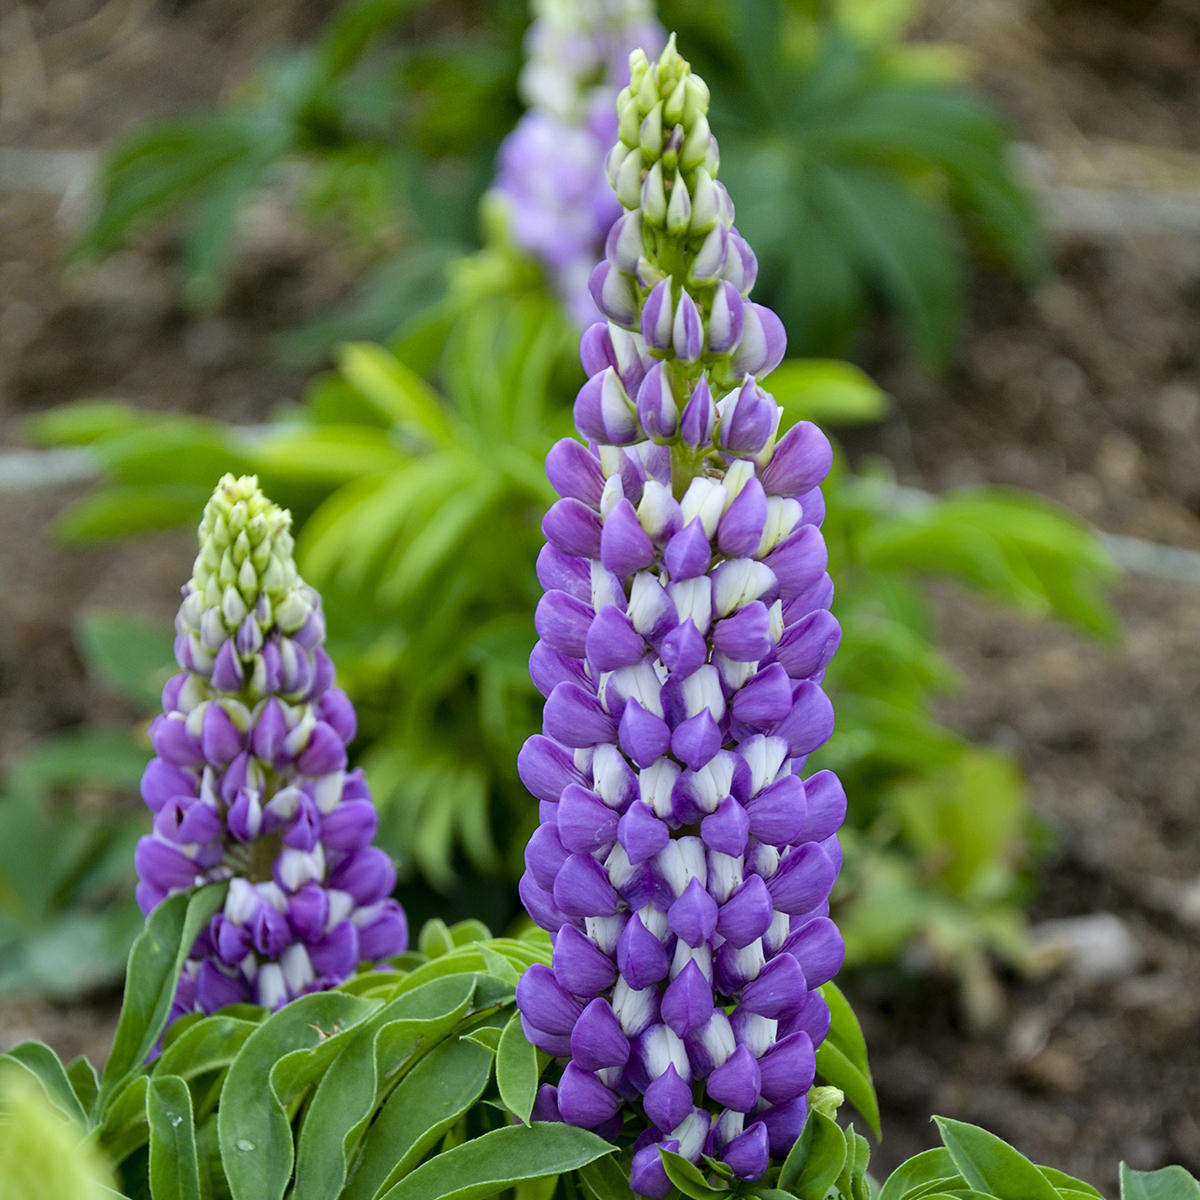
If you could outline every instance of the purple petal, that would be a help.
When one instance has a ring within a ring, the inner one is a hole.
[[[815,1060],[813,1044],[807,1033],[797,1032],[777,1041],[759,1061],[762,1097],[773,1104],[784,1104],[807,1092],[815,1077]]]
[[[834,717],[832,706],[826,695],[817,684],[805,680],[795,685],[791,710],[781,723],[770,732],[788,742],[791,755],[795,757],[807,755],[827,741],[833,731]]]
[[[641,332],[647,347],[660,351],[665,351],[671,348],[673,313],[670,278],[665,278],[655,285],[647,297],[642,309],[641,324]]]
[[[539,800],[557,801],[563,789],[571,783],[583,783],[585,778],[575,765],[569,752],[542,735],[532,735],[523,745],[517,759],[518,772],[524,786]]]
[[[605,568],[620,576],[627,576],[652,565],[656,557],[656,551],[652,539],[642,526],[632,505],[627,499],[622,498],[617,502],[604,520],[601,535],[599,556]]]
[[[615,963],[583,933],[571,925],[563,925],[554,937],[553,969],[556,980],[569,992],[580,997],[598,996],[615,982],[617,971]]]
[[[699,770],[709,762],[721,748],[722,736],[720,728],[709,709],[705,707],[697,714],[678,725],[671,736],[671,749],[673,754],[691,770]]]
[[[348,764],[345,745],[334,729],[323,721],[318,721],[314,727],[307,745],[297,760],[297,766],[303,774],[314,777],[321,776],[343,769]]]
[[[536,567],[538,579],[545,591],[557,589],[564,591],[578,599],[590,604],[592,596],[590,563],[587,559],[566,554],[547,543],[539,553]]]
[[[805,592],[820,580],[828,565],[828,554],[823,537],[815,526],[801,525],[799,529],[770,553],[764,561],[775,574],[779,584],[781,596],[785,599]]]
[[[327,880],[327,886],[348,892],[358,904],[368,904],[384,898],[390,894],[395,885],[395,869],[391,859],[384,851],[376,847],[369,847],[349,856],[332,871]]]
[[[721,518],[717,531],[717,544],[722,553],[730,557],[748,557],[755,553],[762,539],[767,513],[766,495],[760,482],[755,478],[750,478]]]
[[[662,1133],[667,1133],[676,1128],[691,1112],[693,1105],[692,1087],[680,1077],[672,1063],[658,1078],[650,1082],[643,1094],[643,1105],[646,1115]]]
[[[534,624],[539,637],[554,650],[571,657],[582,658],[585,654],[588,633],[595,614],[590,603],[579,600],[563,591],[552,590],[545,593],[540,600],[535,611]]]
[[[529,669],[531,680],[542,695],[548,697],[561,682],[572,682],[590,689],[591,683],[581,660],[554,650],[539,639],[530,654]]]
[[[674,1186],[666,1175],[659,1147],[673,1152],[678,1150],[678,1142],[672,1140],[643,1146],[634,1153],[630,1173],[630,1186],[638,1197],[645,1197],[649,1200],[665,1200],[674,1190]]]
[[[197,880],[199,874],[196,862],[181,851],[152,836],[144,836],[138,841],[135,853],[135,865],[139,878],[159,890],[167,892],[191,887]]]
[[[532,834],[525,848],[524,859],[527,869],[539,885],[546,890],[552,890],[559,871],[565,862],[569,853],[563,844],[556,825],[542,823]]]
[[[705,374],[701,376],[680,418],[679,432],[684,443],[695,448],[709,446],[718,420],[718,414]]]
[[[227,638],[216,655],[211,676],[212,686],[220,692],[235,693],[241,690],[244,682],[244,669],[235,649],[233,638]]]
[[[772,664],[755,674],[732,698],[731,711],[735,719],[763,731],[771,730],[790,715],[793,706],[792,683],[783,667],[777,664]]]
[[[721,1153],[721,1158],[732,1170],[737,1178],[748,1181],[756,1180],[763,1175],[769,1163],[770,1155],[769,1134],[765,1123],[761,1120],[756,1122],[728,1144]]]
[[[646,656],[647,647],[643,638],[634,628],[629,616],[613,605],[605,605],[596,614],[588,630],[584,650],[589,663],[596,672],[605,672],[636,664]]]
[[[708,649],[704,637],[690,618],[677,626],[662,639],[659,648],[660,657],[674,677],[681,679],[691,675],[706,662]]]
[[[596,696],[587,693],[576,683],[562,682],[555,687],[546,702],[544,710],[544,730],[547,735],[563,745],[575,748],[584,748],[615,740],[616,726]]]
[[[760,1119],[767,1129],[771,1156],[784,1159],[803,1130],[807,1115],[807,1096],[801,1095],[786,1104],[767,1108],[761,1112]]]
[[[608,1067],[623,1066],[629,1059],[631,1046],[610,1006],[604,999],[596,998],[590,1002],[576,1021],[570,1035],[572,1059],[587,1071],[597,1071]]]
[[[827,917],[821,916],[809,921],[790,934],[785,943],[785,949],[794,956],[801,965],[810,989],[818,987],[834,978],[845,958],[845,945],[837,926]]]
[[[647,710],[635,699],[631,698],[625,705],[618,731],[620,747],[629,758],[641,768],[649,767],[666,753],[671,743],[671,731],[665,721]]]
[[[229,1005],[244,1002],[248,999],[248,992],[244,982],[240,977],[228,975],[210,960],[204,960],[197,971],[194,1003],[198,1011],[208,1014],[212,1014]]]
[[[617,837],[631,863],[637,865],[650,859],[659,853],[671,838],[668,826],[658,818],[650,807],[639,799],[631,804],[619,821]]]
[[[155,754],[167,764],[178,767],[198,766],[204,763],[205,757],[198,740],[190,736],[186,731],[184,719],[173,715],[163,715],[155,718],[150,727],[149,734]]]
[[[584,1128],[592,1128],[609,1120],[616,1113],[620,1099],[600,1081],[595,1074],[571,1062],[567,1064],[559,1083],[557,1098],[560,1111],[565,1122]]]
[[[681,1038],[706,1025],[714,1010],[713,987],[693,958],[670,983],[664,992],[661,1004],[661,1019]]]
[[[713,1100],[737,1112],[749,1112],[759,1100],[761,1081],[759,1065],[754,1056],[746,1046],[738,1046],[726,1061],[711,1072],[705,1082],[706,1091]]]
[[[670,965],[666,951],[662,944],[645,926],[638,915],[634,914],[627,923],[618,941],[617,952],[618,969],[630,987],[640,990],[658,982],[666,977]]]
[[[743,948],[764,934],[771,924],[774,912],[771,896],[764,881],[757,875],[750,875],[721,908],[718,916],[717,931],[736,947]]]
[[[816,425],[808,421],[801,421],[789,429],[778,441],[771,460],[763,470],[760,477],[767,492],[773,495],[798,497],[816,487],[827,475],[832,464],[832,449],[827,437]]]
[[[845,818],[847,803],[844,789],[840,781],[832,771],[824,770],[815,773],[804,781],[807,807],[806,821],[797,841],[820,842],[833,835],[841,826]]]
[[[744,326],[742,336],[732,359],[732,368],[736,374],[761,375],[769,374],[782,360],[786,351],[786,332],[778,316],[770,309],[755,303],[748,303],[743,307]]]
[[[357,930],[349,920],[344,920],[333,927],[324,937],[308,946],[308,951],[311,963],[317,975],[331,981],[343,981],[353,973],[360,959],[360,950]]]
[[[331,688],[321,696],[315,707],[317,716],[332,728],[343,743],[348,744],[353,740],[357,731],[357,721],[355,711],[346,693],[339,688]]]
[[[747,803],[746,809],[750,820],[750,832],[760,841],[772,846],[781,847],[801,840],[807,816],[807,801],[805,787],[797,777],[788,775],[768,786]]]
[[[536,962],[523,972],[516,989],[516,1003],[521,1012],[538,1028],[552,1034],[569,1035],[583,1010],[583,1005],[559,985],[551,968]]]
[[[770,615],[767,606],[756,599],[715,624],[712,635],[714,648],[735,662],[757,662],[768,654],[773,645],[770,634]]]
[[[793,679],[813,677],[829,663],[840,643],[842,630],[836,619],[827,610],[817,609],[786,628],[779,642],[777,660]]]
[[[329,918],[330,905],[327,892],[317,883],[308,883],[288,898],[287,918],[296,935],[306,942],[311,943],[324,934]]]
[[[578,785],[570,785],[563,791],[557,814],[557,827],[562,845],[569,851],[575,853],[589,853],[610,845],[617,839],[618,814],[604,803],[596,794]]]
[[[368,919],[363,919],[356,913],[354,918],[358,931],[358,954],[363,960],[372,961],[388,958],[404,952],[408,946],[409,934],[406,914],[397,901],[389,898],[382,901]]]
[[[802,968],[790,954],[781,953],[764,966],[757,977],[743,987],[740,1002],[742,1008],[749,1012],[770,1018],[785,1018],[798,1012],[803,1004],[808,989]]]
[[[599,558],[602,522],[599,513],[575,498],[569,497],[555,502],[547,512],[542,523],[542,531],[547,540],[564,554],[592,559]]]
[[[709,848],[728,855],[740,855],[745,851],[750,824],[746,810],[731,795],[722,799],[715,810],[703,818],[700,829],[702,839]]]
[[[589,291],[602,313],[618,325],[631,326],[637,321],[636,295],[631,281],[607,261],[602,261],[594,269],[589,280]]]
[[[320,817],[320,837],[327,850],[350,852],[359,850],[370,844],[378,828],[378,813],[373,803],[366,799],[344,799],[328,813]]]
[[[680,896],[673,902],[668,910],[668,927],[689,945],[695,948],[709,942],[715,932],[718,910],[716,902],[696,878],[692,878]]]
[[[725,398],[718,407],[722,415],[718,431],[718,446],[731,454],[754,455],[761,451],[776,428],[779,418],[779,410],[774,401],[752,378],[748,378],[739,391]]]
[[[556,877],[553,893],[555,903],[561,911],[569,916],[583,917],[594,916],[610,916],[616,913],[619,905],[619,897],[602,866],[588,855],[569,855]]]
[[[712,548],[700,517],[698,515],[671,537],[664,551],[664,564],[673,580],[689,579],[702,575],[708,570],[712,557]]]
[[[699,359],[704,347],[704,331],[702,319],[698,307],[689,293],[684,290],[675,309],[672,331],[672,346],[677,357],[681,362],[690,363]]]
[[[140,786],[141,796],[152,812],[157,812],[171,799],[178,797],[190,799],[196,795],[196,784],[191,774],[179,766],[174,766],[156,757],[150,761],[144,770]]]
[[[811,912],[828,898],[837,874],[836,868],[823,848],[818,843],[806,843],[788,851],[781,859],[778,869],[767,883],[775,908],[791,915],[799,915]]]
[[[636,404],[639,421],[645,434],[652,439],[665,440],[674,436],[678,421],[678,412],[664,362],[657,362],[647,374],[638,391]]]

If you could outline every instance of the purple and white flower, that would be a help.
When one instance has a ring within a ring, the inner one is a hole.
[[[720,1158],[740,1178],[753,1181],[790,1148],[805,1123],[816,1048],[828,1030],[830,1013],[818,990],[839,968],[845,951],[827,903],[842,860],[837,835],[845,810],[844,790],[828,770],[803,776],[806,760],[830,736],[834,715],[820,683],[841,636],[831,603],[819,486],[831,465],[831,445],[806,421],[779,435],[780,409],[759,381],[784,357],[785,334],[775,313],[749,300],[756,258],[733,226],[733,204],[717,179],[718,151],[707,122],[708,92],[671,41],[655,64],[635,51],[629,84],[618,99],[619,138],[607,158],[607,174],[625,211],[608,235],[605,258],[590,275],[591,294],[606,319],[584,332],[580,353],[589,378],[575,401],[575,422],[587,445],[567,438],[549,451],[546,472],[561,497],[546,514],[531,674],[545,700],[543,732],[527,741],[518,760],[523,781],[540,803],[540,825],[528,845],[521,894],[528,911],[554,938],[553,965],[529,968],[516,996],[528,1038],[566,1063],[557,1088],[544,1087],[536,1113],[615,1136],[631,1112],[639,1129],[631,1170],[634,1191],[655,1198],[670,1192],[659,1150]]]
[[[230,880],[226,902],[194,945],[178,988],[172,1017],[188,1011],[212,1012],[228,1003],[250,1001],[273,1009],[306,992],[332,987],[346,979],[361,963],[393,956],[407,947],[405,913],[390,896],[396,878],[391,859],[372,844],[378,818],[361,770],[347,770],[346,747],[355,734],[355,712],[346,694],[333,685],[334,667],[323,647],[324,623],[319,595],[297,575],[288,513],[266,500],[253,477],[224,476],[206,507],[199,532],[200,549],[176,621],[175,655],[181,670],[163,688],[163,712],[149,728],[155,756],[143,775],[141,794],[154,815],[153,831],[137,844],[138,902],[147,913],[169,894],[215,880]]]
[[[603,247],[605,235],[622,210],[604,176],[603,157],[616,137],[615,96],[628,77],[628,55],[637,46],[656,52],[664,37],[647,0],[534,0],[535,17],[526,39],[526,61],[518,85],[528,110],[501,148],[493,196],[507,216],[509,232],[516,245],[541,263],[573,319],[581,329],[597,317],[588,288],[588,276]]]

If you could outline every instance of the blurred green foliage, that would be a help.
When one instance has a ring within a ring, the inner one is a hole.
[[[17,758],[0,780],[0,990],[36,991],[65,999],[118,981],[130,943],[142,925],[142,916],[134,901],[131,866],[134,846],[146,822],[134,798],[148,755],[148,744],[115,723],[75,728],[41,740]],[[167,677],[171,650],[169,632],[149,628],[120,614],[97,611],[85,614],[75,631],[75,644],[88,673],[139,710],[149,711]]]
[[[945,363],[959,333],[968,247],[1029,278],[1043,265],[1036,212],[1009,164],[1009,132],[988,105],[965,86],[960,58],[948,47],[905,43],[902,35],[921,9],[918,1],[741,0],[721,5],[661,0],[660,15],[712,88],[724,180],[737,201],[739,228],[756,249],[762,268],[757,296],[782,314],[796,354],[841,355],[848,349],[872,304],[897,313],[913,349],[929,363]],[[477,243],[477,202],[492,178],[497,147],[519,113],[515,86],[526,7],[520,0],[502,0],[480,10],[426,0],[347,0],[330,18],[314,45],[280,50],[224,107],[150,126],[109,150],[101,173],[98,204],[76,247],[86,257],[107,254],[147,222],[177,211],[182,214],[181,258],[187,295],[197,304],[214,304],[233,258],[238,213],[255,190],[269,184],[297,196],[302,211],[339,229],[362,276],[345,309],[292,332],[284,341],[290,353],[319,357],[334,341],[385,337],[438,294],[441,269],[452,254]]]

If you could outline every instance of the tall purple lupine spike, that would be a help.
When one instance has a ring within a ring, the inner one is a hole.
[[[533,0],[535,18],[526,39],[527,60],[518,86],[529,109],[501,147],[494,199],[507,217],[510,233],[516,245],[540,261],[580,329],[596,319],[596,309],[588,290],[588,276],[621,209],[603,175],[603,156],[616,137],[615,95],[627,79],[628,54],[639,45],[655,53],[665,39],[648,0]]]
[[[230,880],[226,903],[194,945],[180,982],[172,1017],[191,1011],[211,1012],[228,1003],[248,1000],[273,1009],[303,993],[337,985],[360,965],[400,953],[407,945],[406,915],[390,895],[396,875],[388,855],[371,845],[378,820],[361,770],[347,771],[346,745],[355,735],[355,713],[347,696],[333,685],[334,669],[323,647],[324,623],[319,595],[299,578],[293,558],[290,514],[265,499],[254,478],[225,475],[205,509],[199,532],[200,549],[176,621],[175,655],[182,670],[163,689],[163,713],[150,728],[155,755],[142,778],[142,796],[154,814],[153,833],[138,841],[138,901],[146,913],[171,893],[213,880]]]
[[[569,1061],[557,1089],[542,1089],[537,1112],[615,1136],[630,1111],[638,1129],[630,1182],[643,1197],[669,1194],[659,1149],[721,1158],[740,1179],[755,1180],[794,1143],[805,1122],[816,1047],[828,1031],[829,1013],[817,990],[840,967],[844,945],[826,912],[841,858],[837,840],[846,798],[829,771],[801,778],[807,756],[829,738],[834,714],[819,685],[840,636],[831,613],[818,486],[831,464],[830,444],[815,426],[803,422],[776,440],[780,409],[758,381],[782,359],[785,335],[776,315],[749,300],[756,260],[732,224],[733,206],[717,177],[717,146],[707,123],[708,89],[677,53],[673,39],[656,63],[634,52],[629,86],[619,96],[619,137],[606,168],[626,213],[592,277],[592,292],[608,319],[585,332],[581,350],[591,377],[576,402],[576,423],[590,445],[561,441],[547,462],[560,499],[548,512],[534,674],[547,698],[543,733],[525,743],[518,766],[540,803],[542,824],[528,847],[521,895],[535,920],[554,935],[553,965],[527,971],[517,995],[526,1034],[542,1050]]]

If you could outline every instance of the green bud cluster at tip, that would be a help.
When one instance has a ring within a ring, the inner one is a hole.
[[[673,34],[656,62],[651,63],[642,50],[635,50],[630,59],[631,81],[618,97],[618,145],[608,163],[609,177],[622,205],[628,209],[642,208],[643,220],[651,226],[664,227],[674,235],[706,233],[717,220],[717,209],[697,215],[689,211],[691,196],[708,191],[719,164],[707,117],[709,90],[701,78],[691,73],[690,66],[677,51]]]
[[[264,595],[273,607],[276,623],[286,631],[299,626],[307,614],[307,608],[288,621],[287,598],[295,594],[299,578],[294,559],[294,543],[291,533],[291,514],[268,499],[259,488],[257,477],[224,475],[205,508],[199,528],[200,549],[193,566],[192,588],[208,607],[219,609],[226,626],[234,632],[250,610]]]

